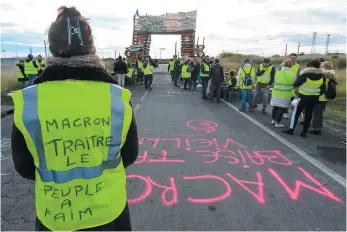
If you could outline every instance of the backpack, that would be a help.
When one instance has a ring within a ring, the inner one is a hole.
[[[211,70],[211,77],[213,77],[217,79],[221,79],[221,67],[220,65],[216,65],[212,67]]]
[[[335,99],[336,95],[336,82],[332,80],[329,80],[327,87],[327,89],[325,95],[327,99]]]
[[[245,78],[244,76],[243,82],[244,86],[251,86],[253,83],[251,75],[252,70],[252,66],[250,72],[248,73],[246,73],[244,69],[243,70],[243,66],[242,68],[242,69],[245,74]]]

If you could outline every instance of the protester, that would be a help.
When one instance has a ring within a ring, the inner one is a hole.
[[[43,60],[41,55],[38,55],[36,62],[36,63],[38,67],[38,75],[40,75],[43,71],[44,70],[46,65],[45,66],[45,61]]]
[[[118,80],[119,86],[124,87],[125,83],[125,75],[127,72],[127,65],[122,58],[122,56],[119,56],[117,61],[115,62],[114,67],[114,71],[117,75],[118,76]]]
[[[187,90],[187,86],[188,84],[190,90],[191,88],[191,69],[189,60],[185,60],[185,61],[181,69],[181,76],[184,81],[184,90]]]
[[[299,97],[298,104],[295,106],[290,125],[290,129],[283,131],[284,133],[292,135],[296,126],[299,117],[302,111],[305,110],[305,117],[303,125],[303,129],[300,135],[303,137],[307,137],[308,132],[312,117],[312,113],[315,106],[319,100],[319,96],[326,92],[326,86],[323,81],[324,77],[324,73],[320,68],[320,62],[316,60],[311,62],[312,66],[301,71],[299,76],[296,80],[294,84],[294,88],[299,88]]]
[[[179,87],[178,84],[178,82],[181,70],[181,67],[179,59],[177,59],[177,56],[174,56],[174,74],[173,72],[174,78],[174,85],[175,87]]]
[[[328,99],[326,95],[329,93],[324,93],[319,97],[319,101],[316,105],[313,110],[312,127],[312,128],[309,132],[309,133],[318,135],[322,133],[321,131],[323,127],[323,113],[325,110]],[[321,68],[325,74],[326,80],[325,80],[327,92],[328,92],[328,88],[331,88],[333,92],[335,90],[334,94],[336,94],[336,88],[338,78],[334,70],[332,70],[333,66],[332,62],[326,61],[321,63]]]
[[[143,64],[144,75],[145,87],[146,90],[152,90],[153,74],[153,67],[150,61],[150,58],[145,58],[145,60]]]
[[[272,92],[272,96],[270,104],[273,107],[272,112],[272,119],[271,124],[278,128],[282,128],[285,127],[281,122],[283,115],[285,111],[290,105],[292,96],[293,86],[295,79],[295,74],[291,71],[292,61],[288,58],[283,64],[282,69],[275,74],[274,83],[274,87]]]
[[[174,81],[174,63],[175,63],[174,59],[171,59],[168,66],[168,72],[170,72],[170,74],[172,82]]]
[[[256,73],[257,78],[256,81],[256,87],[254,96],[253,107],[257,109],[257,100],[261,93],[262,95],[263,104],[262,113],[266,115],[266,108],[268,103],[269,91],[270,88],[274,80],[275,75],[276,71],[273,65],[270,63],[270,59],[266,58],[265,57],[262,64],[260,64]]]
[[[126,179],[125,168],[134,163],[138,155],[138,136],[134,113],[131,104],[131,95],[130,91],[117,86],[113,77],[109,75],[101,59],[96,54],[92,32],[88,22],[74,7],[68,8],[64,6],[59,8],[59,13],[55,21],[51,25],[48,32],[49,49],[53,57],[48,59],[46,69],[35,80],[32,87],[16,91],[12,96],[14,103],[14,122],[11,138],[11,147],[15,169],[22,177],[34,181],[35,185],[35,200],[36,212],[29,212],[36,217],[35,231],[74,231],[79,230],[88,231],[127,231],[131,230],[130,214],[127,202]]]
[[[206,100],[210,98],[207,97],[207,89],[210,77],[210,67],[208,58],[206,57],[203,61],[201,65],[200,64],[201,74],[200,74],[202,85],[202,99]]]
[[[211,85],[209,102],[212,103],[214,94],[216,92],[217,103],[220,103],[221,91],[221,83],[223,83],[224,79],[224,74],[223,67],[220,65],[219,60],[220,59],[216,59],[214,60],[214,64],[212,67],[210,71]]]
[[[143,61],[141,55],[136,61],[137,77],[136,83],[144,84],[143,83],[143,74],[144,76],[143,69]]]
[[[24,71],[28,79],[28,86],[31,86],[33,81],[36,77],[38,73],[38,67],[36,61],[33,60],[33,55],[31,54],[29,54],[27,58],[24,62]]]
[[[25,74],[24,67],[24,59],[20,59],[18,63],[16,63],[17,75],[18,81],[20,85],[21,90],[22,89],[25,88],[25,83],[28,79],[27,75]]]
[[[242,101],[240,111],[245,113],[246,109],[246,100],[249,104],[249,112],[253,112],[253,96],[252,91],[253,85],[255,81],[255,71],[253,67],[252,68],[250,59],[246,58],[245,58],[241,67],[238,72],[237,83],[238,87],[239,85],[241,90]]]
[[[199,64],[195,58],[191,65],[192,68],[191,77],[192,86],[193,90],[196,90],[198,77],[199,76],[200,68]]]

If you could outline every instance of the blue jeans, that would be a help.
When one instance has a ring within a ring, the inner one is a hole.
[[[246,111],[246,100],[249,104],[249,109],[252,110],[253,110],[253,98],[252,89],[242,89],[241,92],[242,97],[241,108],[242,111]]]
[[[30,74],[26,75],[28,76],[28,86],[31,86],[33,81],[36,77],[38,75],[34,74]]]

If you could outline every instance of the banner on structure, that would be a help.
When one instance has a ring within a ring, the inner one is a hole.
[[[145,32],[152,33],[177,33],[181,31],[190,30],[196,30],[196,26],[197,10],[194,11],[174,13],[169,13],[157,16],[139,16],[137,19],[137,23],[135,27],[135,31]]]

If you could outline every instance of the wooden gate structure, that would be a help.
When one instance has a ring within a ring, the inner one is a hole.
[[[197,12],[195,9],[195,11],[174,13],[168,13],[157,16],[144,15],[146,16],[133,16],[133,28],[132,45],[126,48],[125,54],[131,62],[131,64],[135,64],[137,57],[149,55],[151,42],[151,35],[159,34],[162,35],[181,35],[181,57],[195,57],[204,55],[204,51],[205,46],[203,41],[202,45],[195,44],[195,36]]]

